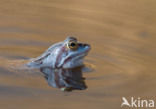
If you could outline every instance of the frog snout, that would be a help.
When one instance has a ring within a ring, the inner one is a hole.
[[[78,45],[82,47],[83,45],[83,47],[87,46],[90,47],[90,45],[88,44],[83,44],[81,43]]]

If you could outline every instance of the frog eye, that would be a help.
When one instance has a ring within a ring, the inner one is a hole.
[[[78,47],[78,43],[75,41],[70,41],[67,45],[68,48],[72,50],[76,50]]]

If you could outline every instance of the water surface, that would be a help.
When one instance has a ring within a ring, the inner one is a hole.
[[[155,32],[156,24],[156,1],[154,0],[106,0],[77,0],[79,1],[73,0],[1,0],[0,3],[0,79],[0,107],[3,109],[78,109],[86,108],[84,109],[119,109],[121,104],[121,99],[123,96],[127,97],[138,97],[152,99],[156,100],[153,96],[155,96],[156,88],[156,67],[155,69],[156,61],[156,30]],[[84,73],[88,89],[81,91],[75,91],[68,93],[61,92],[60,90],[50,87],[45,80],[42,74],[38,71],[31,71],[24,69],[12,69],[12,67],[19,68],[21,64],[26,62],[27,59],[38,56],[48,48],[53,43],[64,40],[69,35],[76,36],[81,41],[91,44],[92,49],[86,59],[86,63],[90,64],[94,67],[94,71],[90,73]]]

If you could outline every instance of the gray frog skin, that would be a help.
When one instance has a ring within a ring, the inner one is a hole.
[[[82,71],[81,69],[83,65],[83,59],[88,53],[91,47],[87,44],[78,42],[76,38],[72,37],[67,37],[64,41],[57,43],[53,45],[49,48],[40,56],[31,60],[27,65],[28,67],[33,68],[39,68],[40,70],[44,75],[44,76],[48,82],[49,85],[56,88],[59,88],[64,91],[67,91],[75,89],[82,90],[86,89],[87,87],[84,81],[86,79],[82,77]]]
[[[76,38],[72,37],[67,37],[64,41],[57,43],[53,45],[40,56],[36,58],[31,60],[32,61],[28,63],[27,66],[31,68],[41,68],[45,67],[58,68],[73,68],[84,65],[83,64],[83,59],[88,53],[90,49],[90,45],[83,43],[78,42]]]

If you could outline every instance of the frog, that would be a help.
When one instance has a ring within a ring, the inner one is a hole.
[[[32,58],[26,65],[30,68],[35,68],[40,69],[40,70],[45,76],[46,80],[47,80],[49,85],[56,88],[60,88],[64,91],[74,89],[78,89],[83,90],[81,89],[86,89],[86,85],[85,84],[83,76],[82,78],[82,73],[81,69],[84,64],[84,56],[85,58],[88,54],[91,48],[92,47],[88,44],[80,42],[75,37],[71,36],[69,37],[68,37],[63,41],[56,43],[52,45],[42,54],[38,57],[36,58]]]
[[[72,68],[80,66],[84,65],[83,64],[83,60],[84,58],[88,53],[90,49],[91,48],[89,44],[83,43],[78,42],[76,38],[74,37],[67,37],[64,41],[56,43],[51,46],[40,56],[36,58],[31,59],[31,62],[28,63],[27,66],[33,68],[52,67],[50,68]]]

